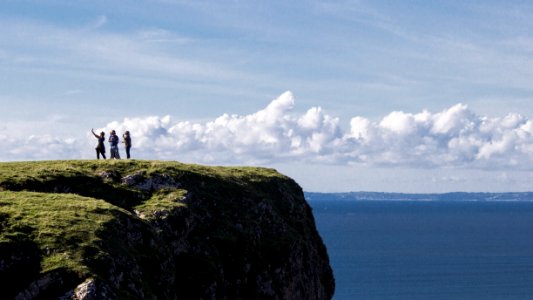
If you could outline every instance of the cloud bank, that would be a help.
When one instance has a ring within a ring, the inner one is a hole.
[[[436,113],[425,111],[414,113],[393,111],[377,122],[357,115],[349,121],[349,127],[343,129],[340,119],[329,115],[319,107],[312,107],[304,113],[295,112],[295,101],[291,92],[285,92],[263,109],[248,115],[234,115],[226,114],[207,122],[173,121],[170,116],[159,117],[127,118],[121,121],[114,121],[99,129],[108,132],[113,129],[120,133],[129,130],[132,134],[134,147],[132,151],[136,158],[170,159],[213,164],[262,164],[290,162],[333,164],[361,164],[373,166],[398,166],[422,168],[459,167],[486,169],[505,168],[533,170],[533,121],[514,112],[502,117],[490,117],[478,115],[463,104],[458,104]],[[91,135],[79,138],[60,139],[49,136],[34,136],[27,138],[0,136],[0,141],[4,146],[0,151],[1,160],[75,158],[90,158],[95,140]]]

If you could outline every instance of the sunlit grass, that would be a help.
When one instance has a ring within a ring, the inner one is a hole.
[[[217,215],[212,224],[199,225],[196,229],[198,234],[209,227],[209,234],[217,237],[217,242],[235,241],[237,236],[258,227],[256,216],[259,211],[243,209],[240,205],[250,205],[246,197],[253,197],[254,201],[271,203],[280,208],[279,215],[288,214],[290,204],[279,199],[283,189],[294,189],[298,187],[274,169],[251,167],[212,167],[168,161],[118,160],[72,160],[68,161],[45,161],[0,163],[0,255],[11,256],[15,253],[24,253],[24,258],[36,262],[31,265],[33,277],[57,270],[63,270],[76,273],[80,279],[90,277],[107,276],[110,266],[116,263],[116,258],[122,258],[126,261],[142,262],[155,255],[164,256],[168,250],[162,246],[161,230],[155,226],[159,217],[164,217],[174,212],[181,213],[195,205],[195,213],[208,216],[212,213]],[[276,234],[272,233],[272,238],[265,238],[263,242],[275,252],[287,248],[290,240],[278,239]],[[164,181],[160,186],[142,187],[144,182],[155,179]],[[129,237],[143,236],[143,241],[131,247]],[[157,279],[158,274],[143,274],[143,280]],[[243,233],[237,232],[233,223],[238,219]],[[124,179],[129,176],[140,181],[132,184]],[[291,229],[292,236],[299,234]],[[201,204],[194,203],[199,199]]]
[[[170,211],[179,207],[186,207],[186,204],[180,201],[184,200],[187,191],[183,189],[178,189],[176,190],[163,190],[153,194],[152,197],[145,201],[141,204],[134,207],[135,211],[141,214],[145,217],[149,219],[155,216],[157,212]]]
[[[96,234],[101,229],[103,224],[112,220],[113,216],[111,212],[126,212],[103,201],[70,194],[53,194],[26,192],[0,192],[0,214],[4,214],[6,224],[0,233],[0,242],[16,242],[13,236],[22,235],[28,237],[38,245],[42,255],[42,272],[60,268],[66,268],[81,273],[87,273],[87,267],[83,262],[83,250],[86,246],[93,245],[99,239]]]

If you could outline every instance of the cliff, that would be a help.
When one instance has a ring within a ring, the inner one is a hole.
[[[0,163],[0,287],[3,297],[22,299],[258,299],[330,299],[334,291],[334,281],[325,246],[317,232],[311,210],[305,201],[301,188],[292,180],[271,169],[243,167],[208,167],[170,162],[146,161],[47,161]]]

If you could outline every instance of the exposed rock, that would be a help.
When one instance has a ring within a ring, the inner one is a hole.
[[[61,291],[64,286],[68,286],[74,283],[78,279],[76,275],[66,270],[61,269],[55,271],[49,272],[45,274],[36,280],[30,283],[28,287],[27,287],[16,295],[15,300],[44,299],[49,298],[53,295],[57,294],[57,291]]]
[[[76,300],[91,300],[112,299],[117,299],[117,297],[110,289],[106,284],[100,283],[93,279],[87,279],[86,281],[77,286],[72,295],[71,299]]]
[[[184,271],[177,274],[178,295],[189,295],[191,299],[328,299],[332,297],[334,289],[334,282],[325,247],[317,233],[311,211],[304,199],[300,188],[293,181],[273,181],[264,186],[272,192],[275,201],[270,201],[254,195],[235,191],[223,205],[206,197],[211,191],[207,188],[195,190],[194,196],[187,200],[188,209],[176,211],[165,220],[160,220],[154,225],[159,228],[166,228],[162,232],[163,236],[174,243],[172,249],[176,258],[176,267]],[[209,277],[187,278],[187,275],[208,273]],[[224,224],[219,221],[226,220]]]
[[[146,176],[144,171],[140,171],[133,174],[124,177],[120,180],[124,185],[138,189],[144,191],[157,191],[163,189],[173,189],[181,187],[181,184],[177,182],[174,178],[169,175],[165,174],[155,174],[149,177]]]
[[[84,203],[93,200],[92,213],[106,217],[106,223],[99,223],[97,232],[81,232],[81,236],[70,235],[69,246],[78,247],[78,240],[86,242],[78,252],[76,271],[59,269],[40,274],[40,258],[59,252],[47,245],[39,245],[38,236],[31,233],[39,228],[18,229],[22,234],[9,236],[14,239],[0,245],[0,279],[15,278],[22,283],[8,290],[9,298],[28,299],[135,299],[332,299],[335,284],[326,249],[316,229],[311,209],[305,200],[301,188],[292,180],[272,170],[264,169],[210,168],[169,163],[160,169],[149,162],[113,162],[122,168],[101,170],[100,164],[92,166],[91,171],[76,170],[81,176],[62,176],[58,170],[54,176],[29,176],[27,180],[0,180],[0,186],[12,191],[31,190],[34,197],[43,197],[40,193],[54,193],[50,199],[55,203],[63,196]],[[16,220],[7,209],[5,215],[0,214],[0,229],[11,228]],[[159,206],[149,201],[162,199],[164,205]],[[70,224],[77,224],[86,219],[74,218]],[[19,268],[26,268],[32,272],[20,272]],[[59,244],[63,244],[62,236],[58,236]],[[68,253],[69,249],[62,249],[60,253]],[[58,194],[69,191],[72,195]],[[26,236],[38,238],[24,240]]]
[[[103,171],[99,173],[99,175],[104,181],[109,182],[115,182],[120,179],[120,175],[118,172],[114,171]]]

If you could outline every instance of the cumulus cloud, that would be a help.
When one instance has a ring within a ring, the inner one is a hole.
[[[0,143],[5,146],[0,149],[0,160],[6,161],[25,160],[34,160],[75,158],[79,158],[82,156],[84,149],[80,148],[79,141],[81,139],[71,138],[60,138],[49,135],[33,135],[26,137],[15,137],[0,134]]]
[[[236,115],[224,114],[208,122],[175,121],[169,116],[160,117],[126,118],[121,121],[114,121],[99,129],[108,132],[113,129],[120,133],[129,130],[132,135],[134,147],[133,152],[137,158],[172,159],[203,163],[228,164],[262,164],[299,161],[304,163],[353,164],[434,168],[445,167],[533,169],[533,121],[516,113],[511,113],[504,117],[490,117],[477,115],[464,104],[458,104],[437,113],[425,111],[414,113],[394,111],[376,121],[360,116],[355,116],[350,120],[348,128],[342,128],[339,118],[328,115],[321,107],[313,107],[302,113],[295,112],[295,101],[291,92],[285,92],[263,109],[248,115]],[[11,160],[24,155],[34,159],[72,157],[85,153],[87,145],[95,142],[92,136],[58,141],[50,136],[32,137],[24,140],[0,135],[0,143],[10,146],[0,150],[0,157],[5,160]]]

